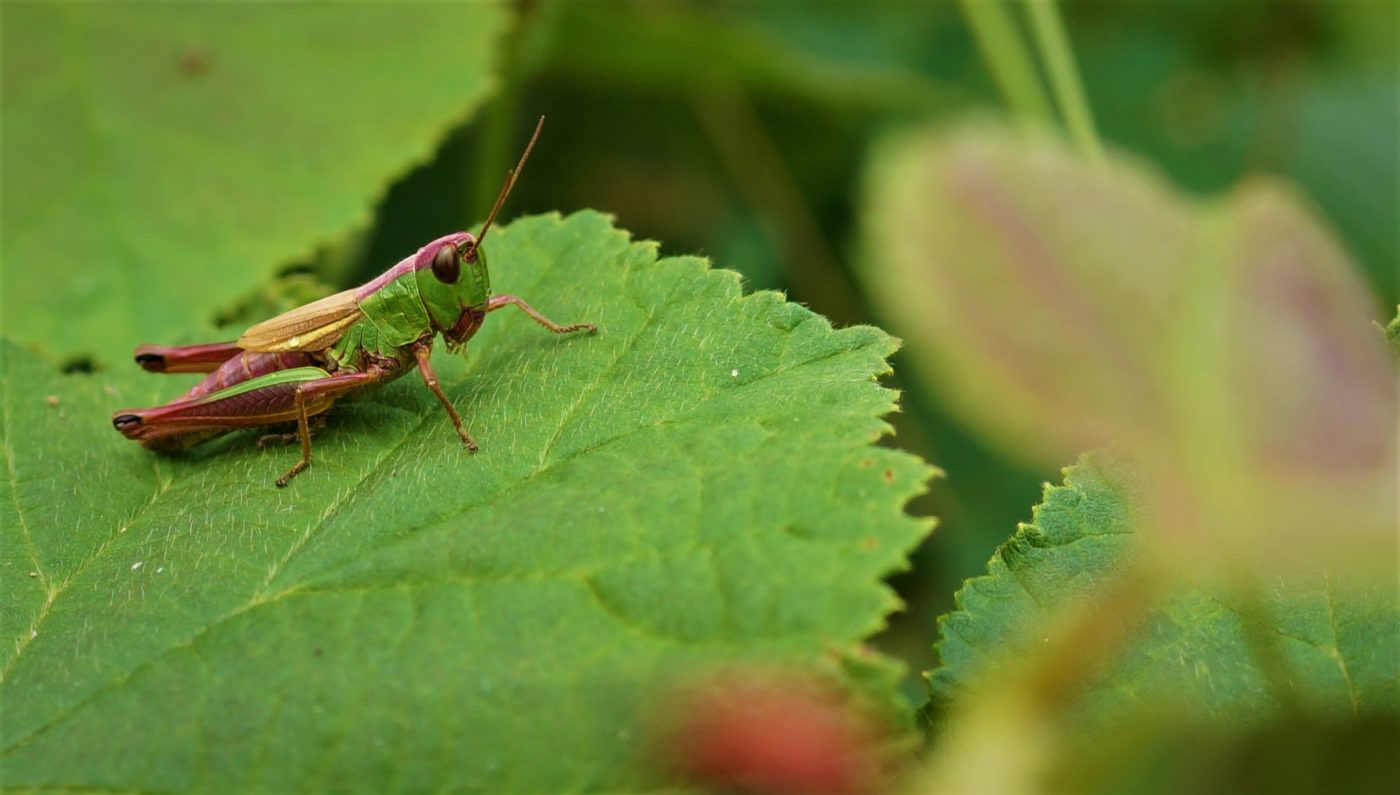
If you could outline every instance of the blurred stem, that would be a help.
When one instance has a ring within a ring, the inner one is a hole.
[[[1047,71],[1050,84],[1061,114],[1071,138],[1085,156],[1095,161],[1103,160],[1102,146],[1082,88],[1082,84],[1058,7],[1054,0],[1026,0],[1034,38]]]
[[[1050,105],[1033,67],[1027,48],[1023,42],[1010,15],[1000,0],[960,0],[960,6],[984,59],[1001,94],[1015,115],[1024,122],[1047,123],[1052,119]]]
[[[1167,585],[1169,575],[1145,556],[1137,555],[1085,598],[1063,606],[1043,628],[1044,642],[1036,653],[1008,661],[993,682],[985,682],[965,697],[950,717],[943,740],[934,750],[920,792],[1034,792],[1043,789],[1044,777],[1063,741],[1063,718],[1075,701],[1132,638]]]
[[[1272,622],[1266,605],[1261,597],[1262,585],[1255,573],[1245,566],[1234,566],[1230,581],[1235,603],[1232,607],[1242,619],[1241,625],[1252,654],[1253,660],[1260,670],[1269,693],[1285,713],[1303,714],[1303,706],[1293,684],[1296,679],[1278,642],[1279,635]],[[1323,574],[1329,601],[1332,593],[1330,577],[1324,569]],[[1351,704],[1354,717],[1358,707],[1353,696]]]
[[[722,165],[748,203],[757,211],[766,237],[779,256],[788,281],[815,310],[841,323],[861,320],[864,314],[854,299],[855,293],[832,247],[770,135],[740,85],[700,89],[692,95],[698,121],[718,153]]]
[[[474,172],[468,180],[468,224],[483,220],[497,197],[512,161],[512,135],[519,110],[521,90],[521,60],[522,42],[531,17],[533,3],[527,1],[515,3],[515,23],[505,35],[500,50],[498,76],[500,90],[494,100],[486,106],[473,154]]]

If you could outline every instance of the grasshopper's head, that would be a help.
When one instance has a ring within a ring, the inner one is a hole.
[[[517,165],[509,171],[502,189],[480,232],[475,236],[468,232],[460,232],[437,240],[419,252],[419,260],[415,263],[420,291],[432,315],[435,328],[442,332],[450,348],[463,344],[477,331],[488,310],[490,287],[486,258],[481,246],[497,214],[508,196],[540,133],[544,120],[542,116]]]
[[[468,232],[459,232],[439,239],[420,250],[414,268],[420,295],[429,311],[435,329],[443,334],[450,346],[461,345],[476,331],[485,315],[491,292],[486,256],[479,244],[479,238]]]

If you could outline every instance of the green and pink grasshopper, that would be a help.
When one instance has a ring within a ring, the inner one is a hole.
[[[538,323],[556,334],[597,330],[591,322],[560,326],[514,295],[491,295],[486,257],[481,245],[537,140],[543,121],[542,117],[516,167],[508,172],[503,189],[478,235],[460,231],[434,240],[369,283],[332,295],[250,327],[234,342],[174,347],[143,345],[135,349],[135,361],[150,372],[209,374],[179,399],[159,407],[116,412],[111,421],[118,432],[152,450],[182,449],[237,429],[296,422],[296,433],[272,435],[301,441],[301,458],[275,482],[280,488],[311,464],[310,419],[329,410],[338,398],[397,379],[414,366],[445,409],[460,438],[471,452],[477,449],[454,406],[442,390],[429,361],[433,340],[441,333],[449,351],[456,351],[478,331],[488,313],[512,304]]]

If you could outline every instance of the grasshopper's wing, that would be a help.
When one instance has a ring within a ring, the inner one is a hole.
[[[241,335],[236,344],[245,350],[268,352],[318,351],[331,347],[348,328],[363,317],[355,298],[355,290],[351,289],[312,302],[252,326]]]

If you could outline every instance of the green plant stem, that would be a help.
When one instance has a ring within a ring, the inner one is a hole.
[[[498,59],[499,94],[484,108],[472,158],[472,173],[467,176],[467,224],[484,219],[499,192],[506,172],[513,162],[512,150],[517,145],[512,136],[517,128],[523,78],[520,67],[521,42],[529,26],[528,9],[519,3],[514,10],[514,23],[502,39]]]
[[[739,84],[720,81],[714,87],[692,94],[697,121],[714,147],[720,161],[742,195],[758,215],[762,229],[781,262],[789,283],[802,293],[804,303],[844,322],[862,322],[865,318],[852,296],[856,293],[826,233],[803,194],[783,156],[743,88]]]
[[[1051,107],[1038,78],[1025,45],[1010,15],[1000,0],[960,0],[960,7],[998,89],[1014,114],[1024,122],[1045,123],[1052,119]]]
[[[1045,66],[1053,93],[1070,137],[1086,156],[1096,161],[1102,159],[1102,148],[1084,92],[1060,13],[1054,0],[1026,0],[1033,35]]]

